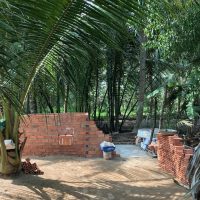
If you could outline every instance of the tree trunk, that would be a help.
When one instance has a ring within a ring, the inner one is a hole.
[[[106,98],[108,90],[108,88],[105,93],[102,101],[100,105],[99,106],[99,110],[98,121],[100,121],[102,108],[103,108],[104,102]]]
[[[112,132],[114,129],[114,99],[113,92],[114,94],[113,89],[113,52],[112,50],[108,50],[107,55],[107,79],[108,95],[108,101],[109,123],[110,132]]]
[[[54,113],[53,106],[51,104],[50,99],[47,93],[45,91],[42,93],[41,94],[44,98],[46,102],[47,106],[48,106],[51,113]]]
[[[68,110],[68,106],[69,92],[69,85],[64,85],[65,89],[64,103],[64,112],[66,113]]]
[[[60,78],[58,74],[57,75],[57,82],[56,95],[56,112],[59,113],[60,113]]]
[[[29,100],[30,108],[30,113],[32,114],[37,113],[37,102],[36,97],[34,92],[32,92],[31,91]]]
[[[145,41],[146,43],[146,38],[144,34],[144,31],[142,31],[139,33],[140,43],[140,52],[139,61],[140,65],[139,80],[139,88],[138,101],[136,121],[136,124],[134,128],[134,132],[137,132],[139,128],[143,118],[144,101],[145,89],[146,81],[145,83],[146,73],[146,50],[144,46]]]
[[[150,92],[153,92],[153,69],[152,64],[149,63],[147,66],[148,72],[148,80],[149,84]],[[154,114],[153,111],[153,107],[155,106],[154,104],[154,100],[156,99],[151,98],[149,104],[149,114],[150,112],[149,116],[150,120],[150,125],[153,126],[153,122],[154,124],[153,120],[155,112]]]
[[[113,78],[114,76],[113,85],[114,94],[115,110],[115,131],[118,132],[119,130],[119,124],[120,108],[120,101],[121,85],[122,69],[122,52],[118,51],[115,51],[115,60],[114,73]]]
[[[165,86],[164,93],[163,101],[162,104],[160,116],[159,125],[159,129],[163,128],[164,113],[166,99],[167,97],[167,86]]]
[[[135,93],[136,92],[133,92],[129,100],[125,111],[123,116],[122,121],[119,128],[119,131],[121,131],[123,125],[126,119],[126,113],[127,113],[130,106],[132,100]]]
[[[26,108],[26,113],[29,114],[30,112],[30,94],[27,95]]]
[[[14,154],[13,153],[12,157],[8,155],[8,153],[6,149],[6,147],[4,143],[4,140],[3,135],[0,131],[0,159],[1,157],[0,162],[0,173],[3,174],[7,174],[5,175],[15,173],[19,170],[20,166],[21,163],[18,155],[15,155],[17,152],[15,151],[13,151]]]
[[[97,61],[96,72],[96,83],[95,94],[94,109],[94,119],[96,122],[97,114],[97,108],[98,94],[99,80],[99,74],[98,63]]]
[[[15,173],[19,170],[21,162],[20,157],[18,145],[18,132],[19,120],[19,116],[15,114],[15,111],[9,102],[4,102],[3,104],[3,108],[6,121],[6,127],[4,132],[6,133],[6,137],[3,134],[1,130],[0,133],[0,173],[4,174],[8,174]],[[7,139],[12,139],[14,142],[16,146],[15,150],[13,150],[12,155],[9,155],[9,154],[6,149],[6,147],[4,143],[4,139],[6,138]]]
[[[153,138],[154,132],[156,126],[157,114],[157,97],[155,97],[154,100],[154,118],[153,125],[150,138],[150,145],[151,143]]]

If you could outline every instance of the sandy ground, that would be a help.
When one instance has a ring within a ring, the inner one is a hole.
[[[20,174],[13,177],[0,178],[0,199],[3,200],[11,199],[22,200],[30,200],[34,199],[49,200],[53,199],[60,200],[65,199],[73,200],[77,199],[82,200],[91,200],[95,199],[100,200],[147,200],[151,199],[160,200],[169,200],[182,199],[181,197],[185,194],[186,190],[180,186],[176,185],[170,176],[162,172],[158,166],[156,160],[149,157],[143,158],[137,158],[125,159],[119,158],[111,161],[107,161],[102,159],[90,159],[62,156],[50,156],[52,157],[32,158],[32,162],[36,162],[45,174],[38,176]]]

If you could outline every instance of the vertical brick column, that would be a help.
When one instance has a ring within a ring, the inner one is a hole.
[[[186,185],[188,184],[188,181],[186,177],[186,173],[189,162],[190,159],[193,154],[193,149],[191,148],[186,148],[183,146],[182,139],[176,135],[172,134],[174,133],[168,133],[162,132],[158,134],[158,152],[157,150],[158,155],[158,159],[160,167],[165,171],[173,175],[180,182]]]
[[[174,169],[172,164],[171,166],[172,161],[173,163],[171,153],[173,150],[173,149],[169,142],[171,138],[169,137],[173,135],[172,133],[168,133],[162,134],[164,133],[159,133],[158,136],[158,158],[160,166],[163,169],[169,173],[173,174]]]

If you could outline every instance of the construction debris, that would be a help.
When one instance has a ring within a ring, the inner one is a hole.
[[[22,171],[26,174],[41,175],[45,174],[44,173],[44,172],[39,169],[36,163],[33,163],[33,165],[30,161],[30,158],[26,158],[25,162],[22,162]]]

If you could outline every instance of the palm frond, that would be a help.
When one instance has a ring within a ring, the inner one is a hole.
[[[46,65],[61,57],[68,58],[72,56],[77,59],[81,59],[83,57],[87,58],[90,53],[93,49],[98,47],[99,40],[109,45],[117,47],[117,45],[109,35],[109,32],[115,31],[122,32],[122,28],[128,19],[139,23],[140,19],[144,13],[137,1],[133,0],[130,1],[126,0],[124,1],[118,0],[114,3],[108,0],[103,1],[71,0],[51,0],[47,1],[43,0],[39,1],[30,1],[20,0],[16,1],[6,0],[9,6],[6,4],[1,8],[2,12],[0,16],[0,22],[5,18],[8,20],[0,27],[4,27],[4,31],[14,33],[17,37],[20,43],[24,46],[23,61],[19,61],[26,69],[29,68],[25,73],[27,81],[23,84],[21,98],[21,102],[24,102],[33,81],[40,69]]]

